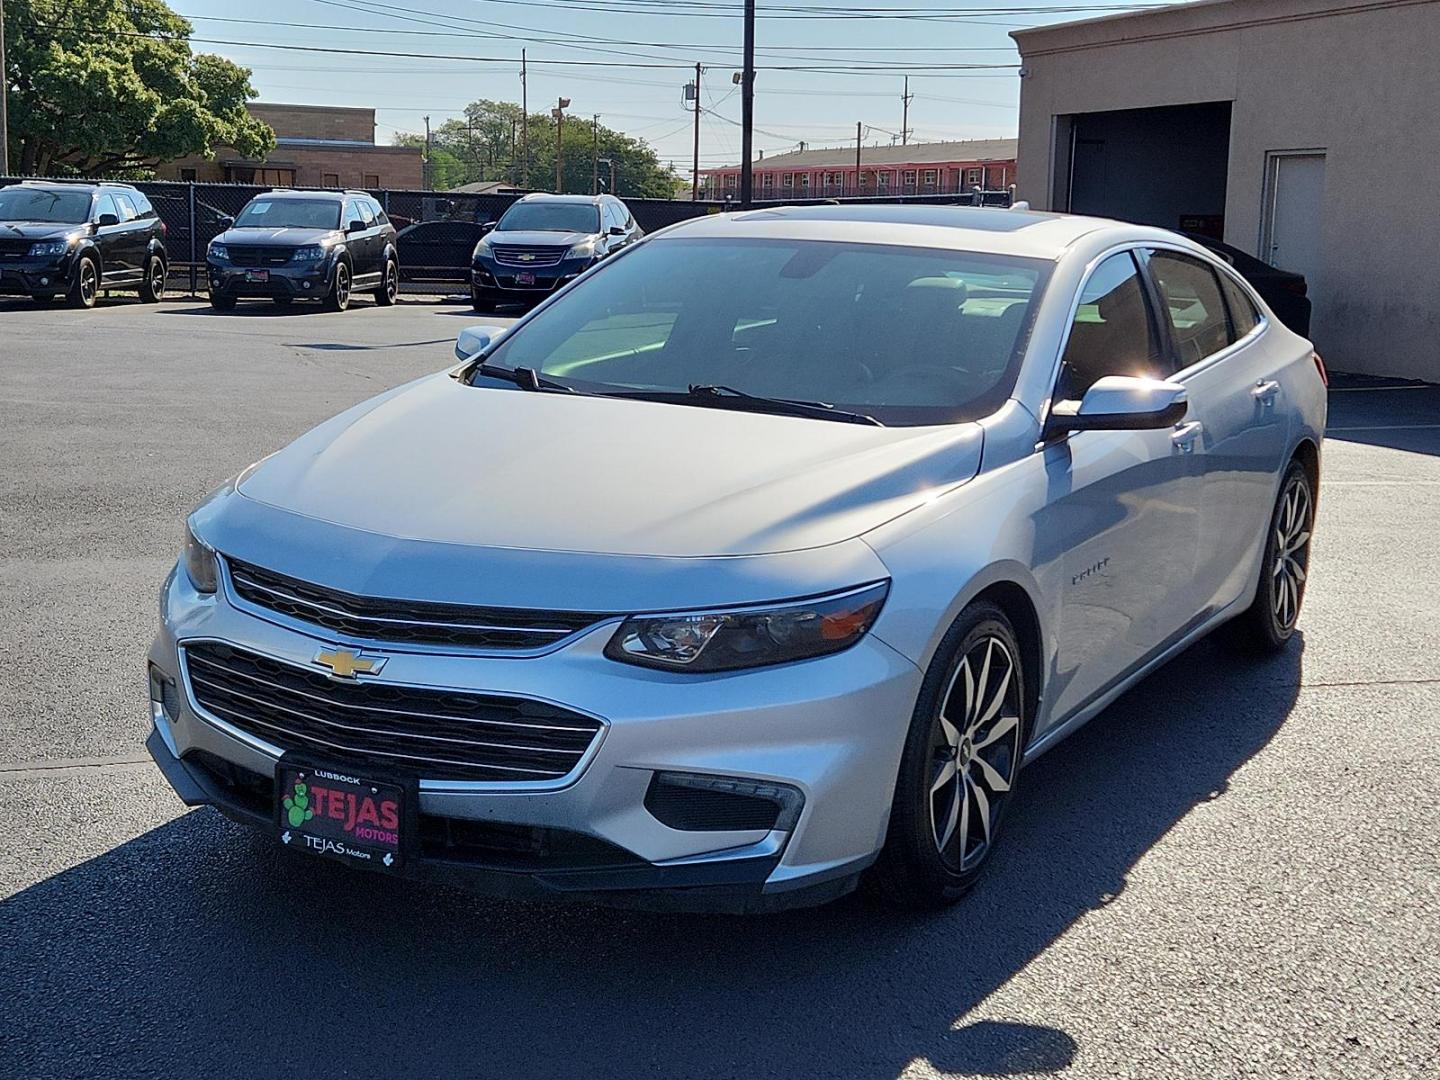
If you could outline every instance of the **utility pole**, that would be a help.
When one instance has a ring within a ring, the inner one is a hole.
[[[908,112],[913,96],[908,89],[908,74],[904,81],[904,90],[902,96],[902,114],[901,145],[908,145],[908,137],[910,133],[908,126]]]
[[[8,152],[8,118],[6,50],[4,28],[4,0],[0,0],[0,176],[10,176],[10,168]]]
[[[701,100],[700,96],[702,65],[697,62],[695,66],[694,99],[694,123],[693,146],[692,179],[692,202],[699,200],[699,158],[700,140]],[[3,6],[3,0],[0,0],[0,6]]]
[[[426,129],[425,156],[423,172],[424,176],[424,185],[426,190],[432,190],[433,169],[431,160],[432,154],[432,138],[430,124],[430,118],[427,114],[424,119]]]
[[[528,136],[528,113],[527,80],[526,50],[522,49],[522,66],[521,71],[522,93],[522,116],[521,120],[522,136],[523,174],[519,186],[529,189],[530,147]]]
[[[557,97],[557,107],[551,112],[556,124],[556,143],[555,166],[556,171],[555,188],[555,194],[563,194],[563,131],[564,109],[571,104],[570,99]]]
[[[740,193],[741,208],[748,209],[752,206],[753,180],[751,157],[753,148],[753,130],[755,35],[756,0],[744,0],[744,13],[742,92],[742,115]]]
[[[511,184],[516,186],[518,178],[516,166],[517,164],[517,121],[512,118],[511,123],[511,130],[509,164],[510,166],[509,170],[511,178]]]
[[[856,196],[860,195],[863,186],[861,170],[862,134],[862,123],[857,120],[856,131]]]
[[[592,121],[592,194],[598,195],[599,193],[598,127],[599,114],[594,114]]]

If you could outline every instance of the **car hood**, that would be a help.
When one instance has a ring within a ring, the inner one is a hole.
[[[339,235],[339,231],[331,229],[299,228],[244,227],[230,229],[215,237],[215,241],[223,244],[256,245],[299,246],[318,243]]]
[[[325,422],[249,472],[237,488],[245,499],[345,528],[398,540],[501,549],[667,557],[738,556],[813,549],[859,536],[973,477],[979,468],[983,430],[975,424],[928,428],[889,428],[689,406],[467,386],[441,374],[398,388]]]
[[[34,240],[57,239],[73,234],[87,231],[83,224],[71,223],[4,221],[0,223],[0,239],[11,239],[20,238]]]
[[[494,245],[569,247],[582,242],[594,239],[597,234],[580,232],[534,231],[508,230],[503,232],[491,231],[486,237]]]

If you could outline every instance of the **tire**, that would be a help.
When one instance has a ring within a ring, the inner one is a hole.
[[[472,288],[471,295],[473,310],[480,313],[491,313],[495,312],[497,306],[495,301],[483,298],[479,292]]]
[[[210,303],[213,310],[226,312],[233,311],[236,306],[236,297],[212,293],[210,296]]]
[[[1292,460],[1284,475],[1268,527],[1255,599],[1251,606],[1226,628],[1232,644],[1251,655],[1268,655],[1282,650],[1294,635],[1307,583],[1315,503],[1314,481],[1301,461]]]
[[[68,304],[73,308],[90,309],[94,307],[99,291],[99,268],[93,257],[87,255],[81,257],[77,265],[73,282],[67,297]]]
[[[150,303],[157,303],[164,299],[167,269],[163,260],[157,255],[152,255],[147,262],[145,275],[140,286],[140,296],[143,302]]]
[[[348,309],[351,297],[351,279],[349,266],[343,262],[337,262],[333,273],[332,286],[324,301],[324,305],[327,310],[338,312],[342,312]]]
[[[398,263],[392,258],[387,258],[381,285],[373,294],[376,301],[380,306],[391,306],[395,304],[398,294],[399,278]]]
[[[867,890],[889,905],[909,909],[936,909],[956,902],[972,887],[989,861],[1014,791],[1029,727],[1022,653],[1013,625],[998,606],[981,600],[966,607],[947,633],[922,684],[901,761],[885,845],[866,879]]]

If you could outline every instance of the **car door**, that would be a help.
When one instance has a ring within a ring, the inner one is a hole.
[[[106,190],[97,198],[92,213],[92,220],[95,224],[95,242],[101,258],[101,285],[124,279],[134,273],[134,267],[126,262],[126,226],[121,222],[119,207],[111,193]],[[108,214],[115,219],[113,224],[99,224]]]
[[[148,241],[150,233],[150,222],[144,219],[132,198],[125,192],[115,191],[113,195],[120,221],[117,244],[119,254],[126,271],[124,275],[128,280],[142,276],[148,254]]]
[[[1204,451],[1203,495],[1196,586],[1198,601],[1211,611],[1226,605],[1248,588],[1269,521],[1279,473],[1288,450],[1289,423],[1280,371],[1283,361],[1266,343],[1264,324],[1248,291],[1228,270],[1198,256],[1176,250],[1152,248],[1145,257],[1162,302],[1180,368],[1176,376],[1189,390],[1191,417],[1200,425]]]
[[[376,274],[376,254],[374,250],[375,231],[373,213],[366,222],[366,212],[358,199],[347,198],[343,206],[342,223],[347,233],[347,248],[351,255],[352,275],[357,287],[366,283],[365,279]],[[350,232],[352,222],[359,222],[362,227],[358,231]]]
[[[1195,623],[1187,598],[1197,556],[1201,493],[1192,429],[1187,421],[1173,429],[1072,432],[1052,438],[1042,448],[1048,495],[1035,520],[1036,572],[1043,592],[1056,603],[1056,654],[1050,715],[1058,720],[1088,705]],[[1089,274],[1077,300],[1052,401],[1079,400],[1093,383],[1107,375],[1167,376],[1173,371],[1153,296],[1134,252],[1122,251],[1106,257]]]

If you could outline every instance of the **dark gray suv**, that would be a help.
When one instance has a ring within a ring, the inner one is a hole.
[[[362,191],[284,189],[255,196],[210,244],[206,255],[211,306],[219,310],[232,310],[239,298],[266,298],[283,307],[298,299],[322,301],[330,310],[343,311],[348,307],[354,291],[372,291],[377,303],[388,306],[395,302],[400,277],[395,231],[380,203]]]

